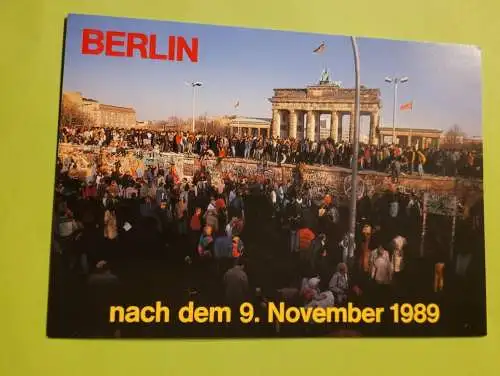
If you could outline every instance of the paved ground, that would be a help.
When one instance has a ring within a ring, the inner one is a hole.
[[[123,284],[123,304],[148,305],[160,299],[174,311],[191,299],[202,305],[224,304],[221,281],[213,274],[205,275],[182,261],[188,249],[186,239],[169,238],[168,243],[153,234],[145,234],[138,243],[122,243],[125,255],[114,267]],[[416,336],[439,335],[469,335],[481,332],[482,310],[481,299],[465,299],[477,291],[481,292],[481,286],[473,286],[461,291],[458,297],[449,290],[448,296],[434,295],[431,291],[433,265],[431,261],[417,260],[409,264],[407,289],[400,302],[432,302],[441,304],[441,319],[439,325],[374,325],[367,327],[350,327],[365,336]],[[299,271],[293,258],[287,248],[287,237],[272,220],[266,206],[261,198],[250,198],[247,202],[247,223],[243,236],[249,258],[248,273],[252,288],[259,287],[266,293],[272,293],[275,289],[288,286],[299,278]],[[67,337],[86,337],[94,335],[94,331],[85,326],[87,311],[83,297],[85,293],[79,280],[63,274],[58,274],[59,283],[52,290],[49,320],[49,335]],[[207,337],[243,335],[248,336],[277,336],[269,325],[248,326],[243,329],[212,325],[182,325],[170,324],[129,325],[121,328],[122,337]],[[295,325],[281,327],[280,336],[327,335],[339,328],[333,325],[326,330]],[[196,287],[199,291],[198,295],[190,297],[187,292],[190,287]]]

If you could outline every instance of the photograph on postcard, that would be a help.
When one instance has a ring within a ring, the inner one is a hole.
[[[66,18],[52,218],[47,336],[57,338],[411,337],[470,337],[486,335],[486,312],[481,81],[481,50],[476,46],[402,41],[370,38],[83,15],[70,15]]]

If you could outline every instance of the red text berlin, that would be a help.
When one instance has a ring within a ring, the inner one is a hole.
[[[132,33],[116,31],[103,31],[95,29],[83,29],[81,50],[83,55],[101,55],[117,57],[130,57],[139,56],[144,59],[176,61],[184,61],[186,56],[193,63],[198,63],[198,37],[191,38],[190,44],[184,37],[178,36],[168,36],[168,43],[164,46],[157,46],[157,36],[154,34]]]

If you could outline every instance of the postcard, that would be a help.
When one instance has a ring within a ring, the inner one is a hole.
[[[54,338],[236,338],[335,337],[474,337],[486,335],[486,308],[481,97],[481,51],[475,46],[386,40],[353,36],[327,35],[85,15],[70,15],[66,18],[55,175],[47,336]]]

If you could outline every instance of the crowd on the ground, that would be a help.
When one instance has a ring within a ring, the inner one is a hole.
[[[60,131],[60,142],[86,145],[111,146],[118,148],[137,148],[161,152],[194,153],[200,155],[210,155],[223,158],[228,157],[246,158],[292,164],[301,163],[348,167],[352,166],[352,146],[347,142],[335,142],[331,139],[318,141],[242,136],[236,135],[232,136],[174,131],[99,128],[64,127]],[[467,150],[434,148],[418,149],[414,147],[402,147],[398,145],[371,145],[361,144],[357,160],[358,168],[390,173],[397,177],[403,174],[415,174],[422,175],[426,173],[443,176],[458,176],[482,178],[482,150]]]
[[[85,182],[71,178],[68,174],[72,161],[58,161],[53,240],[52,310],[67,309],[73,305],[60,296],[75,298],[75,291],[55,293],[69,288],[69,280],[74,280],[88,300],[76,298],[78,315],[83,319],[72,329],[81,332],[75,336],[94,334],[109,335],[108,312],[110,304],[123,303],[123,289],[126,296],[138,288],[135,284],[127,284],[127,280],[147,278],[148,270],[128,270],[136,261],[154,251],[160,254],[168,253],[171,270],[162,272],[174,275],[173,286],[160,286],[184,292],[178,299],[200,300],[213,304],[218,300],[236,309],[240,303],[251,301],[264,310],[268,301],[284,301],[289,305],[326,307],[354,302],[360,305],[382,305],[393,299],[409,300],[434,292],[439,294],[443,287],[443,266],[448,264],[446,256],[449,243],[439,230],[429,229],[427,248],[432,249],[432,277],[426,277],[416,266],[415,255],[419,242],[422,207],[417,195],[404,196],[392,191],[376,199],[365,196],[358,203],[358,220],[355,249],[350,250],[348,239],[344,238],[348,216],[332,196],[326,195],[319,203],[312,200],[297,168],[293,180],[286,184],[268,181],[263,184],[237,181],[213,181],[208,171],[203,168],[196,172],[192,182],[179,179],[174,168],[157,166],[148,168],[139,177],[120,174],[119,168],[108,174],[103,173],[96,154],[91,175]],[[462,281],[460,294],[467,294],[476,300],[476,269],[481,271],[481,230],[473,229],[470,221],[463,221],[458,234],[466,240],[456,242],[460,249],[456,272],[450,267],[445,269]],[[278,326],[267,328],[273,335],[286,329]],[[65,139],[84,143],[87,135],[72,136],[85,139]],[[211,136],[207,141],[220,140]],[[207,138],[201,135],[196,142]]]

